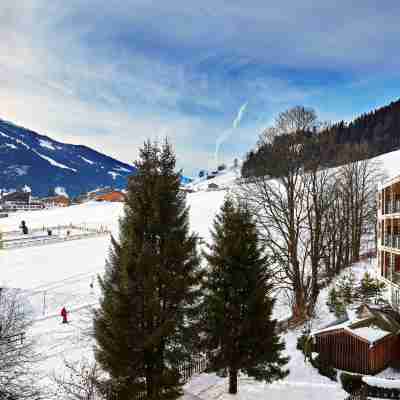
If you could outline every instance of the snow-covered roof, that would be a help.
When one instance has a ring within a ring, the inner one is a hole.
[[[391,315],[391,310],[379,308],[367,305],[364,304],[356,309],[354,308],[348,308],[346,311],[345,320],[339,320],[311,333],[311,336],[334,331],[343,330],[364,340],[372,344],[391,334],[399,334],[400,331],[399,324],[395,316]]]
[[[357,309],[348,307],[350,308],[345,309],[347,310],[346,311],[348,318],[350,321],[354,321],[358,319],[357,313]]]
[[[363,382],[364,382],[371,386],[376,387],[390,389],[400,389],[400,380],[378,378],[369,376],[364,376],[365,377],[362,377]]]
[[[338,330],[343,329],[350,326],[352,323],[352,321],[348,320],[346,321],[341,323],[330,325],[328,326],[312,332],[311,331],[310,336],[314,336],[319,334],[329,332]]]
[[[378,327],[372,326],[361,327],[357,328],[353,328],[352,325],[353,325],[364,320],[352,320],[354,321],[347,320],[347,321],[318,330],[311,333],[311,336],[313,336],[324,333],[331,332],[339,330],[343,330],[369,342],[370,344],[374,344],[374,343],[391,334],[391,332],[386,331]]]
[[[347,328],[350,332],[359,337],[366,340],[371,344],[372,344],[391,334],[391,332],[385,331],[377,327],[371,326],[367,326],[369,327],[363,327],[354,329],[350,328]]]
[[[378,190],[381,190],[391,186],[399,182],[400,182],[400,175],[396,175],[398,176],[392,177],[392,178],[378,184]]]

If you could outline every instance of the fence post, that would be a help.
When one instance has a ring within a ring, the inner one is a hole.
[[[46,291],[44,291],[43,294],[43,316],[45,315],[46,309]]]

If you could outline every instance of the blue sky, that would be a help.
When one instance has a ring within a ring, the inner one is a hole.
[[[347,120],[400,97],[400,2],[389,0],[318,1],[314,0],[246,0],[159,1],[145,0],[106,1],[90,0],[2,0],[0,7],[0,105],[0,117],[13,121],[62,141],[85,144],[130,163],[137,158],[137,150],[146,138],[160,139],[167,135],[175,145],[179,164],[189,175],[202,168],[215,168],[215,148],[219,144],[218,161],[230,162],[235,157],[241,157],[254,145],[260,132],[271,123],[279,112],[295,105],[303,105],[315,108],[321,120]],[[237,113],[244,107],[239,123]]]

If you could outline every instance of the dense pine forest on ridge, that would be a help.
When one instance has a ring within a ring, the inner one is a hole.
[[[318,153],[326,167],[341,165],[349,160],[346,154],[352,145],[362,144],[364,148],[364,152],[358,152],[358,159],[370,158],[396,150],[400,148],[400,99],[385,106],[360,116],[348,124],[343,120],[322,129],[317,134],[314,132],[303,132],[303,137],[298,139],[300,143],[307,138],[314,137],[314,142],[318,142]],[[271,154],[276,148],[277,143],[261,140],[255,148],[247,153],[242,169],[243,176],[250,176],[256,174],[260,167],[264,169],[266,160],[271,159]],[[310,160],[315,157],[315,152],[311,152],[306,158]]]

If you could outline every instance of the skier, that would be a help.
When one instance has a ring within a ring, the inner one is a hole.
[[[22,229],[22,233],[25,235],[29,234],[28,233],[28,227],[27,227],[25,222],[23,219],[21,222],[20,228]]]
[[[67,315],[68,313],[65,307],[63,307],[61,311],[61,315],[63,319],[62,323],[68,323]]]

